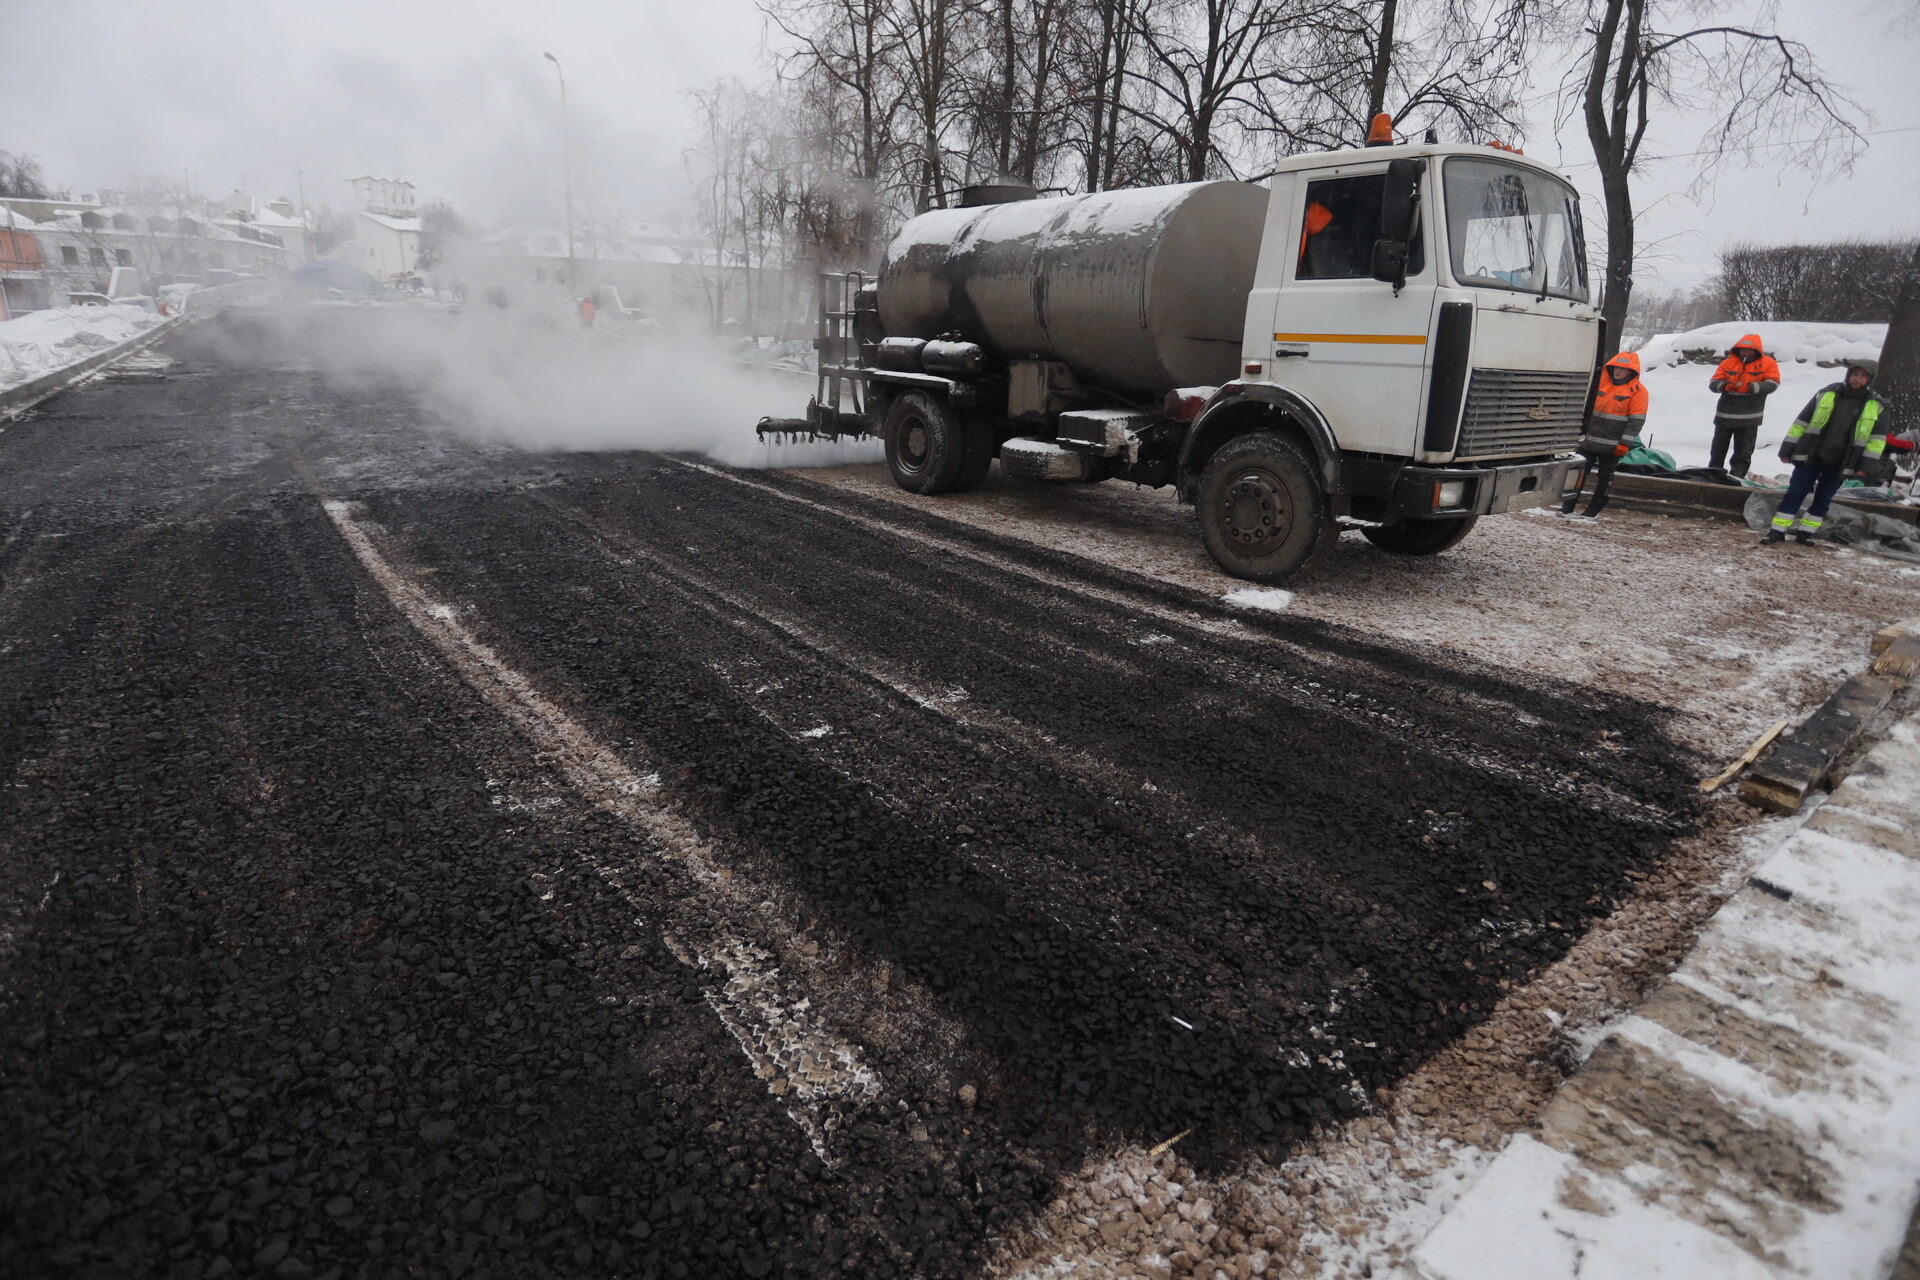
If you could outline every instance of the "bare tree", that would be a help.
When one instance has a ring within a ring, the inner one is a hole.
[[[918,152],[915,164],[903,168],[901,178],[916,211],[945,206],[952,176],[946,160],[950,125],[954,125],[960,88],[961,33],[978,12],[971,0],[896,0],[888,11],[906,111],[914,123],[913,139]]]
[[[985,35],[980,56],[961,60],[958,69],[969,173],[979,176],[1005,176],[1037,185],[1052,176],[1050,166],[1054,155],[1067,145],[1067,118],[1072,106],[1066,81],[1076,49],[1070,33],[1092,16],[1087,0],[989,0],[986,6],[968,13],[962,30]]]
[[[1283,73],[1274,49],[1296,18],[1274,0],[1156,0],[1134,8],[1135,31],[1143,51],[1139,67],[1127,73],[1151,92],[1144,105],[1122,107],[1171,144],[1180,165],[1176,178],[1192,182],[1235,170],[1228,148],[1238,128],[1276,126],[1283,118],[1269,98],[1274,83],[1301,80]]]
[[[1110,184],[1119,128],[1120,104],[1127,81],[1127,69],[1134,46],[1134,0],[1093,0],[1096,27],[1086,27],[1090,38],[1082,41],[1080,63],[1084,69],[1078,95],[1085,105],[1082,169],[1084,190],[1101,190]]]
[[[858,255],[869,253],[880,228],[878,201],[883,175],[897,147],[895,132],[901,108],[901,88],[895,71],[897,27],[892,14],[893,0],[763,0],[762,11],[793,45],[784,55],[788,78],[807,86],[806,107],[831,116],[845,127],[820,141],[844,154],[844,169],[861,188],[854,238]]]
[[[1683,332],[1731,318],[1725,306],[1722,292],[1713,281],[1687,291],[1659,292],[1636,290],[1625,324],[1623,346],[1637,346],[1655,334]]]
[[[694,190],[697,224],[706,235],[711,257],[700,274],[709,309],[709,323],[716,331],[726,321],[730,266],[747,262],[745,237],[750,221],[741,214],[751,197],[748,188],[749,153],[753,144],[752,95],[738,79],[729,79],[690,94],[696,104],[698,140],[685,157]]]
[[[1863,114],[1858,106],[1821,74],[1807,46],[1767,30],[1731,25],[1704,25],[1682,30],[1668,30],[1664,0],[1580,0],[1576,13],[1587,46],[1573,94],[1598,166],[1606,223],[1606,267],[1603,279],[1604,356],[1616,352],[1632,293],[1635,256],[1635,212],[1632,182],[1651,118],[1658,109],[1711,111],[1713,121],[1702,144],[1701,181],[1708,181],[1720,163],[1752,163],[1763,150],[1818,175],[1847,170],[1865,143],[1855,122]]]
[[[40,163],[35,157],[25,154],[16,155],[0,150],[0,196],[34,199],[46,199],[51,197]]]
[[[755,197],[775,204],[757,213],[788,258],[832,242],[834,210],[847,208],[847,193],[819,180],[821,165],[866,192],[850,258],[871,262],[897,217],[947,204],[959,184],[1001,174],[1046,189],[1098,189],[1234,175],[1277,153],[1357,143],[1373,110],[1389,102],[1406,129],[1446,119],[1468,135],[1495,128],[1513,135],[1535,0],[1016,0],[763,0],[765,11],[789,44],[778,53],[786,123],[760,129],[782,172],[808,176]],[[814,121],[833,121],[831,132],[812,131]],[[763,176],[774,159],[755,163]]]
[[[1519,137],[1524,125],[1519,98],[1536,40],[1537,0],[1346,0],[1319,10],[1290,34],[1286,47],[1290,62],[1311,81],[1305,93],[1294,93],[1287,106],[1295,140],[1328,146],[1352,145],[1378,114],[1390,114],[1397,128],[1407,133],[1437,127],[1466,138]]]
[[[1880,372],[1875,386],[1891,403],[1895,425],[1910,433],[1920,422],[1920,242],[1917,242],[1904,270],[1898,277],[1899,288],[1880,355]]]
[[[1885,242],[1842,238],[1822,243],[1767,246],[1735,242],[1720,253],[1716,287],[1727,315],[1740,320],[1804,320],[1863,323],[1886,321],[1895,307],[1916,246],[1914,241]]]
[[[424,262],[437,263],[441,261],[450,245],[467,235],[469,229],[466,222],[450,203],[444,200],[434,200],[421,209],[420,259]]]

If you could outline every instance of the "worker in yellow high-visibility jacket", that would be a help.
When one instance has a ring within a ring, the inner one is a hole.
[[[1849,364],[1845,380],[1825,387],[1810,400],[1789,428],[1780,450],[1781,461],[1794,465],[1789,487],[1762,542],[1776,544],[1784,541],[1791,530],[1800,545],[1811,545],[1822,526],[1833,497],[1847,476],[1863,477],[1866,462],[1879,459],[1885,450],[1888,425],[1886,402],[1869,388],[1879,368],[1873,360],[1857,360]],[[1813,498],[1804,515],[1799,512],[1809,493]]]

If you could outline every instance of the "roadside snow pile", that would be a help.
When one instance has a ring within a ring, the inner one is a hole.
[[[1672,455],[1680,467],[1708,465],[1717,395],[1707,385],[1717,364],[1743,335],[1757,333],[1782,370],[1782,386],[1768,400],[1754,453],[1753,471],[1760,476],[1786,471],[1776,458],[1778,445],[1796,414],[1820,388],[1843,377],[1845,361],[1862,358],[1877,359],[1887,330],[1885,324],[1850,324],[1815,322],[1732,322],[1707,326],[1677,334],[1656,335],[1639,350],[1650,400],[1645,437],[1649,446]]]
[[[162,316],[133,304],[44,309],[0,324],[0,390],[19,385],[81,361],[99,351],[133,337],[164,322]]]

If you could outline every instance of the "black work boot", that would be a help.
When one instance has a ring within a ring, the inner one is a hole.
[[[1763,545],[1774,545],[1784,543],[1786,539],[1785,531],[1775,528],[1769,530],[1760,540]]]
[[[1808,531],[1799,531],[1794,535],[1794,539],[1798,546],[1809,547],[1814,546],[1815,540],[1814,534]]]

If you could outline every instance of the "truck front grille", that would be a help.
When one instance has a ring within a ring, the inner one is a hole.
[[[1463,412],[1456,458],[1463,459],[1522,456],[1563,452],[1572,448],[1581,435],[1591,375],[1583,372],[1542,371],[1474,368]]]

